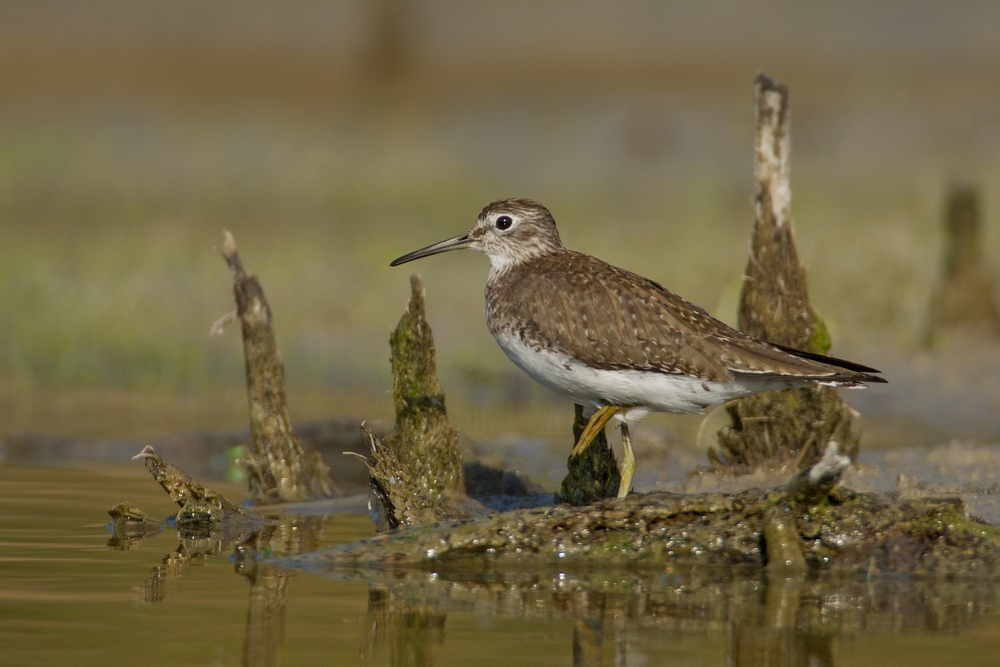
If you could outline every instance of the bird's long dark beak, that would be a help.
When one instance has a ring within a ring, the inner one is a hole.
[[[471,243],[470,235],[467,233],[431,245],[404,255],[391,262],[389,266],[396,266],[421,258],[454,250],[468,248]]]

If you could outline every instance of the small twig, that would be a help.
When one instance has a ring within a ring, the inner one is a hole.
[[[224,331],[224,327],[229,323],[238,318],[238,311],[234,309],[216,320],[211,326],[209,335],[222,335]]]

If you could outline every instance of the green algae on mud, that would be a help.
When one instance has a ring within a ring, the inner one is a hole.
[[[479,563],[482,568],[527,564],[557,564],[561,567],[603,567],[647,565],[660,568],[669,563],[765,566],[770,562],[765,519],[772,510],[783,513],[797,540],[782,545],[783,552],[798,548],[808,569],[869,573],[922,574],[992,578],[1000,577],[1000,531],[967,517],[963,503],[957,499],[898,499],[886,494],[858,494],[837,487],[815,501],[805,505],[784,490],[752,490],[733,495],[716,493],[683,495],[661,492],[598,502],[582,508],[561,505],[520,510],[404,530],[291,558],[289,565],[311,568],[410,566],[435,569]]]

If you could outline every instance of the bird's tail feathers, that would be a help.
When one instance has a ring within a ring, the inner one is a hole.
[[[795,357],[815,362],[837,369],[841,369],[848,372],[827,374],[818,373],[814,376],[802,376],[802,379],[824,384],[842,387],[852,387],[863,386],[868,383],[887,383],[886,379],[880,376],[881,371],[858,363],[838,358],[805,351],[790,347],[773,343],[767,344]]]

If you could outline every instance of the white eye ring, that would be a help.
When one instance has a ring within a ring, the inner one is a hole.
[[[514,221],[512,217],[508,215],[500,215],[495,221],[495,227],[499,230],[503,231],[508,229],[512,226]]]

